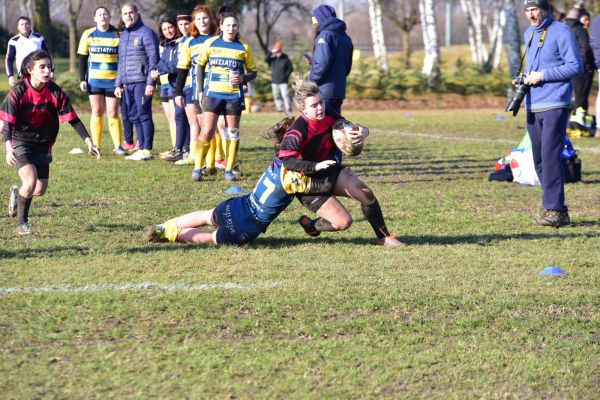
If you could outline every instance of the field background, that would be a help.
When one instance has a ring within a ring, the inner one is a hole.
[[[158,160],[140,163],[126,161],[106,151],[101,162],[84,155],[68,155],[69,149],[84,146],[68,124],[63,127],[56,144],[48,194],[34,201],[31,212],[32,236],[16,237],[14,219],[0,216],[0,394],[7,399],[54,398],[417,398],[597,398],[600,385],[600,242],[598,194],[600,179],[600,140],[583,138],[574,143],[583,161],[583,182],[566,186],[573,225],[560,230],[532,226],[529,219],[539,211],[541,190],[516,184],[487,182],[496,160],[519,142],[524,132],[524,114],[500,120],[501,109],[348,111],[347,117],[372,128],[364,154],[347,162],[376,192],[391,229],[408,245],[400,249],[372,246],[373,234],[355,202],[345,201],[356,220],[348,231],[307,238],[295,221],[304,211],[295,201],[259,240],[244,248],[143,243],[142,227],[195,209],[210,208],[227,197],[223,177],[195,184],[190,179],[191,170]],[[271,112],[243,116],[240,159],[245,178],[239,185],[249,191],[272,157],[271,146],[259,135],[281,117]],[[162,114],[157,120],[156,152],[168,148],[168,133]],[[17,181],[15,170],[4,165],[0,170],[0,186],[4,192]],[[559,265],[568,272],[564,278],[540,277],[537,273],[548,265]],[[111,139],[105,134],[105,151]]]

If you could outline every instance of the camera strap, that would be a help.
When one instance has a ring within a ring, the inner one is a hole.
[[[549,24],[549,25],[542,30],[534,58],[534,62],[537,57],[537,55],[539,51],[543,46],[547,33],[548,28],[552,23]],[[532,30],[526,49],[522,57],[519,68],[519,73],[523,72],[522,71],[523,65],[527,52],[527,51],[531,46],[533,38],[535,32],[536,31]]]

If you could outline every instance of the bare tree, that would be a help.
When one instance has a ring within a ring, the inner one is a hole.
[[[43,35],[45,38],[46,43],[49,49],[52,50],[52,25],[50,15],[50,7],[49,0],[33,0],[34,6],[34,10],[32,24],[35,27],[36,31]]]
[[[503,46],[502,45],[506,19],[505,4],[505,0],[485,0],[485,7],[488,13],[482,13],[482,4],[481,0],[460,0],[461,6],[466,15],[469,41],[473,63],[484,72],[490,72],[501,64]],[[488,26],[489,52],[484,42],[483,32],[483,26]],[[487,20],[492,18],[491,25]]]
[[[250,7],[255,9],[255,18],[256,22],[255,29],[255,34],[258,40],[260,46],[265,54],[268,54],[270,49],[270,42],[272,30],[280,18],[284,13],[288,13],[294,9],[304,14],[308,14],[309,10],[302,3],[294,1],[259,0],[258,0],[253,0],[249,2]]]
[[[402,31],[402,47],[404,63],[405,68],[410,68],[410,58],[411,54],[410,37],[410,33],[414,27],[420,23],[419,8],[419,0],[385,0],[382,4],[382,8],[384,15],[394,23],[396,27]]]
[[[77,46],[78,42],[77,27],[77,21],[82,5],[82,0],[75,0],[75,4],[72,0],[64,0],[68,13],[68,20],[69,42],[69,72],[76,72],[77,66]]]
[[[385,43],[385,38],[383,28],[383,24],[381,0],[368,0],[369,10],[369,14],[374,54],[378,68],[387,73],[389,70],[389,66],[387,56],[387,51]]]
[[[522,55],[521,52],[522,39],[519,27],[517,11],[517,6],[520,0],[505,0],[505,6],[504,8],[506,16],[506,21],[505,28],[506,32],[505,39],[508,49],[508,64],[510,76],[512,78],[519,72],[518,70]]]
[[[34,3],[33,5],[33,0],[23,0],[19,2],[18,1],[19,7],[20,15],[25,16],[32,17],[34,13],[33,14],[33,9]],[[32,30],[33,28],[33,22],[32,24]]]
[[[437,32],[437,22],[433,0],[419,0],[419,7],[421,18],[421,22],[425,54],[424,62],[422,72],[428,79],[428,83],[431,85],[439,81],[441,77],[440,66],[440,53],[439,42]]]

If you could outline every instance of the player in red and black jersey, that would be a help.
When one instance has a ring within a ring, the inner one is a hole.
[[[309,81],[296,81],[294,102],[301,112],[301,115],[286,132],[283,138],[279,155],[286,169],[299,172],[316,179],[324,179],[332,174],[337,177],[333,191],[327,195],[312,193],[297,195],[301,203],[320,217],[313,220],[304,215],[298,220],[309,236],[319,236],[321,231],[335,231],[348,229],[352,222],[352,216],[335,196],[340,196],[352,198],[360,202],[362,212],[376,233],[378,245],[395,246],[402,244],[387,229],[380,206],[371,189],[355,175],[351,169],[343,166],[340,161],[339,153],[333,140],[332,127],[340,116],[327,111],[317,85]],[[354,137],[355,142],[361,142],[369,135],[369,129],[360,126]]]
[[[18,217],[17,233],[22,234],[29,234],[28,214],[33,196],[43,196],[48,186],[49,168],[52,158],[51,150],[58,134],[60,122],[69,122],[85,142],[90,153],[100,158],[99,150],[94,146],[85,127],[73,109],[67,96],[58,85],[51,81],[52,63],[49,54],[42,50],[31,52],[23,61],[21,71],[22,79],[12,88],[0,107],[0,119],[6,151],[6,160],[9,165],[15,165],[22,182],[21,186],[12,186],[10,192],[9,215]]]

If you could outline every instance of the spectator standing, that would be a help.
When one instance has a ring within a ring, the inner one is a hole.
[[[44,37],[32,31],[31,26],[31,22],[29,18],[25,16],[20,16],[17,21],[17,29],[19,34],[11,38],[8,43],[5,61],[5,68],[10,86],[14,86],[20,77],[22,62],[26,56],[36,50],[44,50],[48,52]],[[16,61],[16,70],[13,68]]]
[[[149,28],[143,24],[138,7],[131,3],[125,3],[121,10],[121,15],[125,25],[119,43],[119,58],[115,94],[117,98],[125,97],[129,118],[138,132],[139,149],[125,159],[136,161],[149,160],[153,158],[152,153],[154,134],[154,125],[152,117],[152,97],[155,91],[156,83],[151,74],[156,68],[159,58],[159,43],[157,34]]]
[[[292,114],[291,100],[289,94],[289,78],[293,70],[293,66],[287,54],[283,53],[283,47],[278,41],[273,47],[266,57],[265,60],[271,70],[272,85],[272,91],[276,109],[279,112],[285,112],[288,116]]]
[[[594,55],[591,51],[589,34],[581,22],[582,9],[578,8],[572,8],[568,11],[565,22],[572,30],[579,46],[584,68],[583,74],[576,76],[572,79],[575,100],[573,104],[573,115],[570,122],[575,122],[585,127],[585,120],[589,106],[588,100],[592,84],[594,73]]]
[[[326,108],[341,114],[341,107],[345,97],[346,89],[346,77],[350,73],[352,65],[353,44],[351,38],[346,34],[346,23],[336,17],[335,9],[328,5],[320,5],[313,11],[313,25],[315,29],[316,36],[314,44],[311,68],[309,79],[317,84],[324,101]]]
[[[570,111],[572,88],[572,78],[583,73],[583,65],[580,52],[574,35],[565,24],[557,23],[550,12],[548,0],[524,0],[524,9],[530,25],[524,33],[525,46],[526,73],[525,84],[530,87],[525,99],[527,114],[527,129],[532,142],[532,148],[535,167],[542,186],[542,203],[544,210],[540,218],[536,218],[532,222],[537,225],[559,227],[570,224],[570,220],[565,200],[563,169],[561,159]]]

